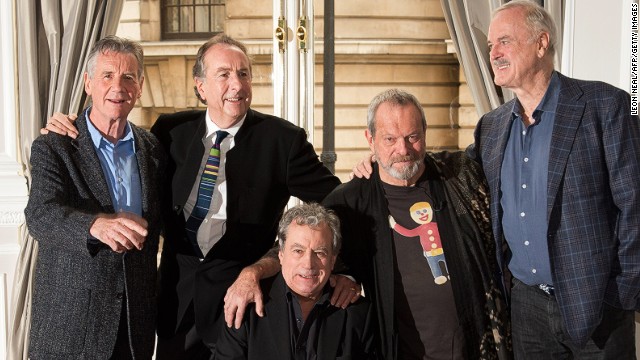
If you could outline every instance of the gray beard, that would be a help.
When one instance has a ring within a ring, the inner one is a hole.
[[[423,161],[423,157],[415,161],[411,164],[399,170],[393,167],[393,163],[388,165],[386,164],[380,164],[381,166],[390,176],[399,180],[409,180],[417,174],[419,170],[419,164]]]

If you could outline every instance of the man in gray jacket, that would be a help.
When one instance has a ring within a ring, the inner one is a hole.
[[[29,354],[31,359],[86,359],[90,358],[151,359],[153,353],[156,309],[156,260],[161,221],[157,181],[165,165],[164,152],[152,135],[127,121],[127,117],[141,94],[143,61],[142,48],[137,43],[115,37],[107,37],[97,42],[90,54],[84,78],[85,91],[92,97],[92,106],[86,108],[75,123],[78,133],[77,139],[55,134],[41,136],[33,142],[31,155],[32,175],[31,194],[25,212],[28,228],[39,244],[35,277]]]

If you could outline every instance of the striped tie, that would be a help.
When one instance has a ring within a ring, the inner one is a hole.
[[[201,258],[205,257],[198,245],[197,238],[197,231],[203,220],[207,215],[211,202],[213,192],[218,174],[220,162],[220,144],[229,133],[220,129],[216,134],[215,142],[211,149],[203,172],[201,178],[199,186],[197,202],[188,219],[185,227],[187,236],[191,243],[196,254]]]

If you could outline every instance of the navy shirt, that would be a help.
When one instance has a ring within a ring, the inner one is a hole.
[[[303,319],[302,310],[297,297],[287,285],[286,297],[289,308],[289,324],[291,351],[294,360],[313,360],[317,359],[317,352],[322,351],[318,346],[320,327],[326,322],[322,319],[324,311],[330,306],[330,298],[331,292],[328,282],[323,289],[323,292],[307,317],[306,321]],[[283,353],[283,358],[287,358]]]
[[[521,104],[516,100],[512,111],[511,128],[501,169],[501,196],[500,200],[503,211],[502,225],[505,237],[510,249],[511,255],[508,266],[513,275],[521,281],[529,285],[540,284],[553,284],[551,273],[547,239],[548,224],[547,219],[547,185],[550,148],[560,87],[558,75],[554,72],[545,95],[533,113],[534,123],[527,127],[523,124]]]

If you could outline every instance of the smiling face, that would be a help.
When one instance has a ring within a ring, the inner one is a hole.
[[[288,226],[284,247],[278,252],[282,269],[282,274],[288,287],[299,296],[316,300],[321,294],[323,288],[329,279],[335,263],[336,257],[332,247],[332,231],[326,223],[322,223],[317,227],[311,227],[307,225],[298,225],[295,220]]]
[[[410,209],[410,213],[411,217],[416,223],[421,224],[425,224],[431,222],[433,219],[433,212],[432,208],[430,204],[426,202],[418,202],[413,205]]]
[[[126,53],[106,52],[97,55],[93,74],[84,73],[85,92],[92,98],[92,106],[90,116],[91,121],[98,126],[117,120],[126,120],[140,95],[144,77],[138,78],[138,64],[134,55]]]
[[[380,173],[381,180],[387,183],[400,186],[413,184],[422,173],[424,166],[423,160],[425,156],[426,147],[425,136],[425,131],[423,127],[421,114],[412,103],[401,105],[384,102],[378,108],[375,115],[375,136],[367,130],[365,134],[371,150],[374,152],[377,161],[382,169]]]
[[[494,81],[496,85],[512,89],[517,93],[521,90],[525,91],[536,86],[540,79],[541,74],[553,70],[553,61],[550,57],[545,57],[549,43],[549,37],[547,33],[535,34],[527,27],[524,10],[516,7],[507,9],[497,12],[491,22],[488,33],[488,43],[490,50],[490,59],[494,75]]]
[[[250,65],[248,57],[237,47],[226,44],[217,44],[208,49],[204,57],[204,78],[195,78],[196,88],[202,99],[206,101],[211,118],[218,126],[224,129],[232,126],[238,122],[247,112],[251,103],[252,90]]]

